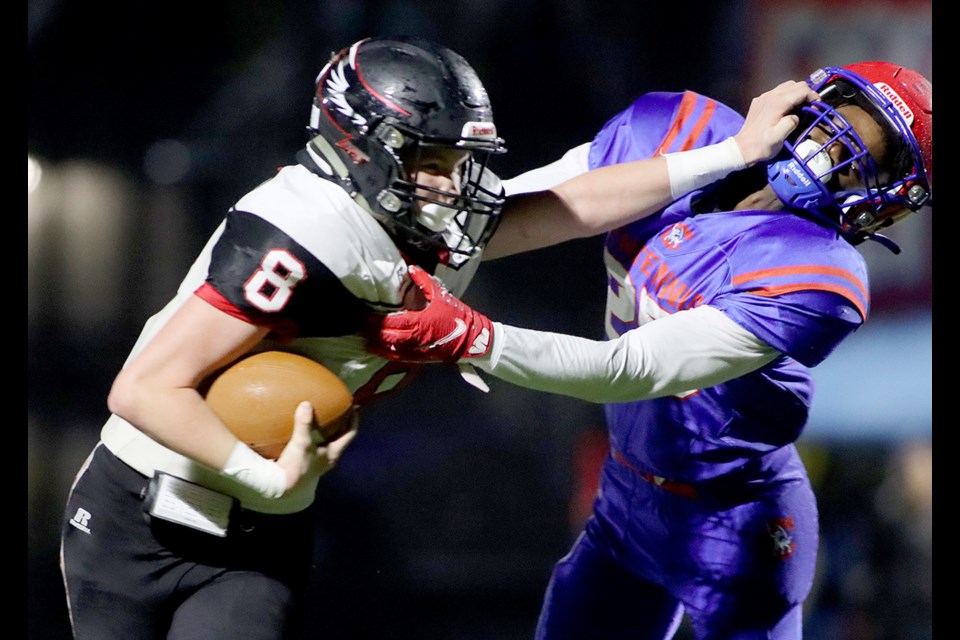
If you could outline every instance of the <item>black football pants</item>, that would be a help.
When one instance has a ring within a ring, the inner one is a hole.
[[[223,538],[147,516],[143,508],[142,494],[149,480],[114,456],[102,445],[98,445],[84,464],[69,495],[62,528],[61,564],[75,640],[160,640],[281,640],[295,630],[312,563],[313,523],[309,510],[289,515],[267,515],[241,511],[233,518],[228,535]]]

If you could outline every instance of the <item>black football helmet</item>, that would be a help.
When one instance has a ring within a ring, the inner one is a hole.
[[[839,228],[841,234],[855,245],[867,239],[877,240],[898,254],[900,248],[878,232],[925,206],[932,206],[932,85],[923,75],[909,68],[883,61],[870,61],[839,67],[826,67],[813,72],[807,83],[820,94],[820,99],[805,105],[799,110],[800,124],[785,144],[784,152],[767,167],[768,181],[782,201],[789,207],[814,213]],[[881,126],[890,149],[891,167],[881,168],[856,131],[837,109],[850,104],[860,106]],[[861,189],[842,191],[836,187],[833,177],[839,172],[852,170],[861,178]],[[827,151],[834,143],[843,146],[841,161],[835,165]],[[810,137],[817,128],[827,134],[828,140],[821,144]]]
[[[463,57],[445,47],[416,37],[365,38],[333,55],[318,75],[308,131],[308,150],[315,163],[379,221],[400,246],[420,255],[427,251],[444,264],[456,268],[481,251],[497,226],[505,197],[499,179],[487,168],[488,156],[506,152],[504,141],[498,137],[487,92],[474,70]],[[420,155],[426,147],[444,147],[469,152],[457,193],[442,191],[411,181]],[[430,195],[417,195],[418,189]]]

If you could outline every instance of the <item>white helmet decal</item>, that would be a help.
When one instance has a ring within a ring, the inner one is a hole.
[[[363,127],[366,123],[366,119],[354,110],[347,100],[346,96],[346,92],[350,87],[349,82],[346,78],[344,71],[344,64],[347,59],[341,59],[337,65],[331,69],[326,82],[329,90],[329,99],[341,114],[350,119],[353,124],[358,127]]]
[[[886,96],[897,109],[902,116],[909,127],[912,127],[914,120],[914,114],[907,104],[897,93],[891,86],[886,83],[881,81],[874,84],[884,96]]]

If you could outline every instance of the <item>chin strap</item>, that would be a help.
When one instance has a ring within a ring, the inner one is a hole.
[[[295,158],[299,164],[303,165],[314,174],[322,178],[335,182],[349,191],[353,190],[351,185],[348,184],[349,178],[344,178],[336,176],[332,169],[317,152],[312,150],[305,146],[295,154]]]
[[[875,233],[867,235],[866,239],[872,240],[877,242],[888,249],[897,256],[901,253],[901,248],[891,239],[879,233]]]
[[[896,255],[901,254],[901,248],[891,239],[879,233],[869,233],[863,232],[859,237],[849,233],[844,233],[841,224],[837,222],[836,215],[831,216],[821,210],[814,211],[792,206],[785,206],[786,210],[795,215],[809,219],[835,230],[839,236],[843,238],[851,244],[856,246],[867,240],[871,240],[880,244]]]
[[[329,146],[325,139],[318,135],[304,148],[298,151],[295,155],[297,162],[319,177],[335,183],[346,191],[354,201],[377,219],[383,222],[382,217],[377,214],[357,188],[346,168],[335,154],[331,158],[329,154],[322,153],[321,145]]]

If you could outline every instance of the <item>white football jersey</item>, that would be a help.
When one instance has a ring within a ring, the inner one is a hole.
[[[222,310],[272,330],[259,349],[278,349],[303,355],[320,363],[342,378],[360,406],[398,388],[415,371],[416,365],[390,362],[366,352],[362,332],[367,312],[388,311],[401,307],[401,287],[408,276],[405,258],[381,225],[339,186],[310,172],[303,165],[290,165],[242,197],[216,229],[189,270],[173,300],[147,322],[128,359],[137,354],[185,301],[195,294]],[[305,509],[313,500],[317,477],[276,500],[265,499],[228,477],[164,447],[118,416],[112,415],[102,429],[101,440],[116,455],[148,477],[159,469],[239,498],[246,507],[262,512],[287,513]],[[481,261],[478,254],[457,270],[440,265],[434,271],[448,289],[462,296]]]

